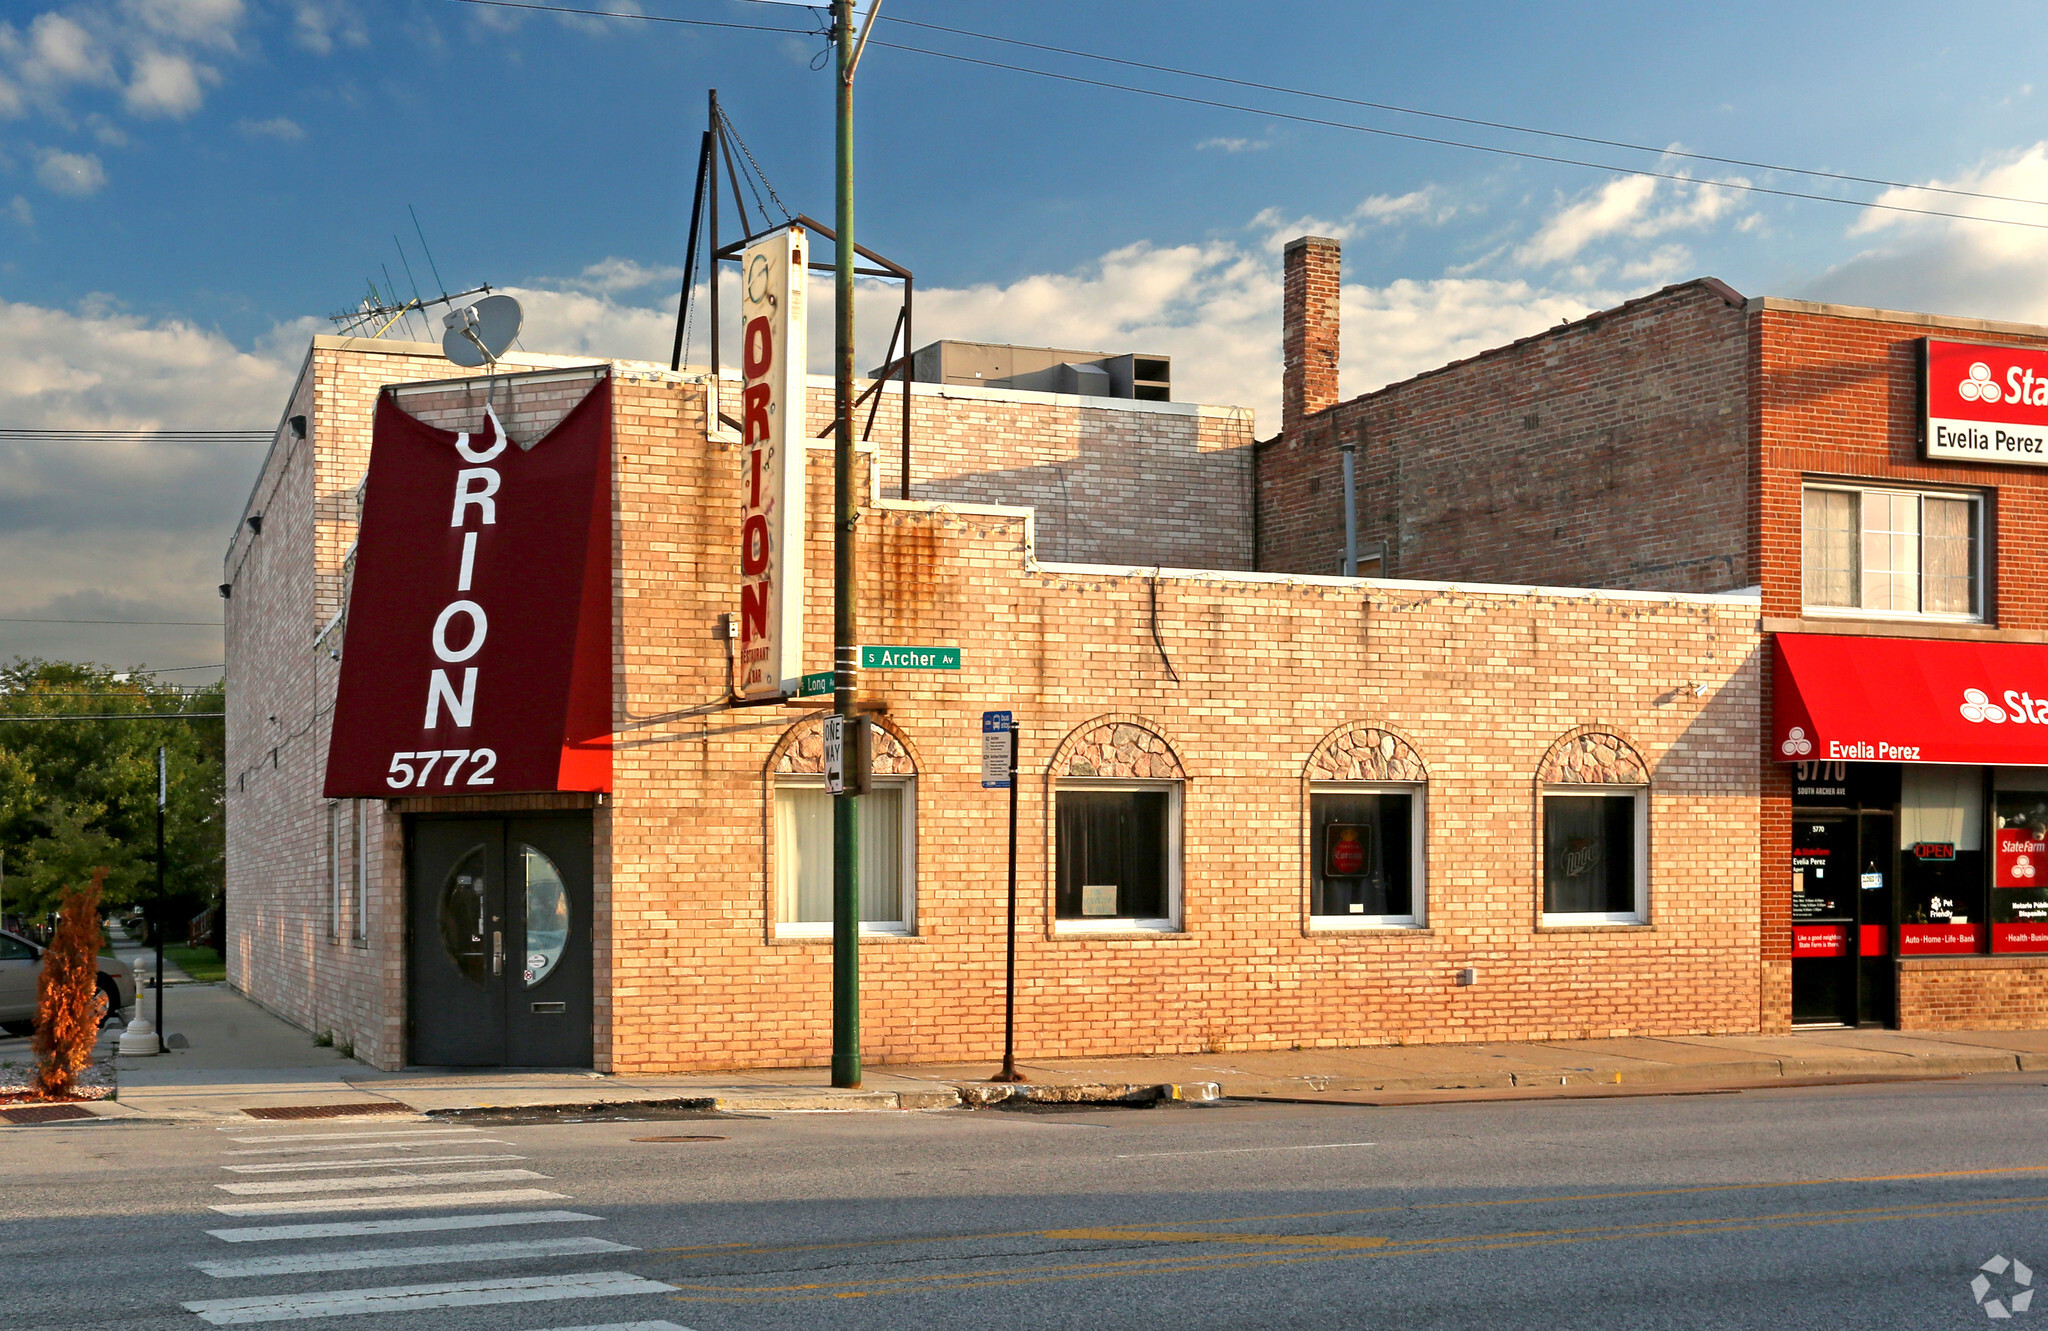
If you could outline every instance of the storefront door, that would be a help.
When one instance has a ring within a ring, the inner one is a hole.
[[[1797,809],[1793,829],[1793,1020],[1802,1024],[1888,1024],[1892,1021],[1895,989],[1893,954],[1897,856],[1893,815],[1886,813],[1814,813]]]
[[[591,823],[588,813],[506,819],[418,817],[413,821],[408,871],[410,1062],[435,1066],[589,1067],[592,1058]]]

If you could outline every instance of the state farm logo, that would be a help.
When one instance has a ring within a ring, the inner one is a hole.
[[[1991,378],[1990,367],[1982,361],[1971,364],[1969,371],[1969,376],[1958,385],[1958,395],[1967,401],[1980,401],[1993,404],[2000,402],[2002,397],[2001,389]]]
[[[2008,872],[2014,878],[2033,878],[2037,876],[2037,871],[2031,860],[2031,856],[2027,854],[2019,854]]]
[[[2004,723],[2007,719],[2006,712],[1996,704],[1991,702],[1983,690],[1970,688],[1964,691],[1964,700],[1959,709],[1963,718],[1974,723],[1979,722]],[[1995,397],[1987,400],[1996,401]],[[1994,386],[1992,392],[1997,392]]]
[[[1802,727],[1795,726],[1789,729],[1787,737],[1781,745],[1781,752],[1788,757],[1802,756],[1812,752],[1813,744]]]

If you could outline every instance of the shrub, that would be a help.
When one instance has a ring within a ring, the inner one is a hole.
[[[107,870],[98,867],[86,887],[66,890],[53,939],[43,958],[38,987],[37,1021],[33,1049],[40,1063],[36,1086],[39,1094],[53,1099],[71,1094],[76,1075],[90,1065],[106,1002],[99,992],[97,959],[102,940],[97,909]]]

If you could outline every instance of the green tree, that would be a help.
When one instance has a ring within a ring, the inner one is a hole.
[[[224,852],[223,788],[224,738],[222,721],[149,719],[168,713],[218,713],[224,709],[220,687],[189,693],[138,672],[120,672],[98,665],[19,658],[0,670],[0,855],[5,859],[4,911],[37,919],[56,909],[66,888],[82,886],[96,866],[108,869],[103,904],[116,907],[151,900],[155,891],[156,747],[166,747],[170,779],[166,829],[166,887],[171,928],[220,898]],[[29,720],[20,718],[88,715],[92,720]]]

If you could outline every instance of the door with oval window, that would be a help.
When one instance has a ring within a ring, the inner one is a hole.
[[[502,819],[418,817],[413,821],[408,881],[410,1062],[433,1066],[589,1067],[592,1059],[591,820],[587,813]]]

